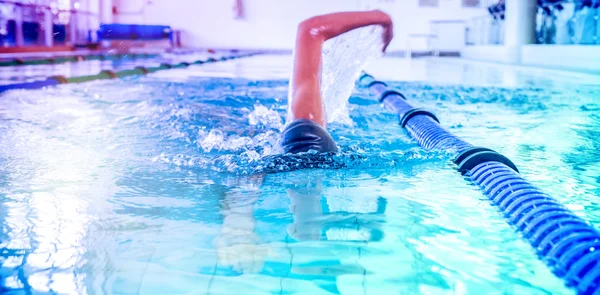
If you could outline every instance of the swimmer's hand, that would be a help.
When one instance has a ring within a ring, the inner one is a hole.
[[[392,40],[394,35],[393,30],[393,23],[389,15],[381,11],[377,10],[376,12],[381,13],[381,18],[382,20],[381,25],[384,29],[383,34],[383,47],[382,52],[386,52],[387,47],[388,47]]]
[[[383,51],[387,48],[393,37],[393,23],[391,17],[386,13],[380,10],[374,10],[372,11],[339,12],[312,17],[300,23],[298,28],[297,43],[296,51],[314,49],[315,53],[320,57],[321,51],[321,46],[323,42],[330,39],[357,28],[373,25],[379,25],[384,28],[383,39],[384,44]],[[317,46],[310,46],[311,44]]]

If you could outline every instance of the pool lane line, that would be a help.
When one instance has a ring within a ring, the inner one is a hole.
[[[0,61],[0,67],[15,66],[38,65],[48,65],[65,63],[69,62],[73,62],[95,60],[118,60],[128,58],[126,59],[149,58],[154,58],[159,56],[158,54],[142,53],[124,53],[120,54],[98,54],[82,55],[78,55],[59,57],[53,57],[37,59],[31,59],[15,58],[10,60],[4,61]]]
[[[122,78],[130,76],[134,76],[143,75],[156,72],[161,70],[172,69],[185,68],[191,65],[195,65],[229,60],[253,56],[259,53],[251,53],[238,55],[222,57],[218,59],[212,58],[212,57],[205,60],[199,60],[191,63],[183,62],[176,64],[170,64],[164,63],[155,67],[143,67],[139,66],[133,69],[129,69],[113,72],[115,71],[105,70],[97,74],[93,75],[71,77],[59,76],[55,76],[49,77],[45,80],[4,85],[0,85],[0,93],[10,90],[17,89],[37,89],[60,84],[83,83],[98,80],[102,80]]]
[[[443,150],[456,151],[458,155],[453,161],[458,171],[467,180],[478,185],[491,203],[499,208],[508,223],[515,227],[537,252],[538,256],[551,270],[556,276],[564,280],[566,285],[575,289],[579,295],[600,295],[600,232],[589,223],[521,176],[515,164],[506,157],[488,148],[476,147],[454,135],[440,125],[436,115],[426,110],[415,108],[406,101],[406,97],[399,92],[388,88],[386,83],[376,80],[368,74],[363,74],[357,84],[365,86],[390,110],[398,114],[400,125],[426,150]]]

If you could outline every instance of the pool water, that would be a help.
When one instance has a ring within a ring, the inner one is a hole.
[[[397,117],[378,104],[367,89],[356,88],[349,101],[349,121],[328,126],[343,152],[335,159],[344,169],[306,169],[264,174],[261,158],[273,153],[286,116],[287,91],[291,60],[289,56],[264,55],[255,57],[161,72],[144,77],[61,86],[37,91],[11,91],[0,95],[0,157],[1,285],[3,294],[573,294],[541,261],[477,188],[466,183],[450,163],[452,152],[424,151],[397,125]],[[406,94],[412,105],[433,109],[444,126],[473,144],[493,148],[511,158],[528,179],[599,228],[600,224],[600,145],[600,78],[590,75],[473,63],[452,59],[425,59],[410,61],[386,57],[372,64],[367,71]]]

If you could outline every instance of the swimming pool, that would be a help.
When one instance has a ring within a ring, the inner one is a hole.
[[[476,187],[467,185],[449,164],[450,153],[424,151],[398,127],[397,116],[381,107],[367,89],[357,88],[349,101],[351,125],[330,124],[331,133],[343,150],[338,160],[347,164],[345,169],[311,169],[260,175],[260,157],[272,153],[285,116],[290,56],[266,55],[249,58],[159,72],[147,76],[56,87],[32,91],[10,91],[0,95],[0,216],[3,227],[1,273],[3,290],[17,294],[42,293],[75,294],[433,294],[573,294],[541,261]],[[413,105],[433,109],[451,131],[474,144],[490,147],[513,159],[524,176],[599,228],[600,222],[599,111],[600,78],[590,75],[474,63],[453,59],[422,59],[410,61],[387,57],[372,64],[367,71],[405,93]]]

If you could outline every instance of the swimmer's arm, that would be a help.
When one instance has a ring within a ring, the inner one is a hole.
[[[326,126],[326,119],[321,94],[321,72],[322,62],[321,58],[322,46],[325,41],[357,28],[372,25],[380,25],[384,27],[384,44],[383,51],[387,48],[393,36],[391,17],[382,12],[377,10],[364,12],[347,12],[335,13],[313,17],[306,20],[299,24],[298,28],[294,60],[294,70],[292,80],[292,111],[294,119],[302,118],[312,120],[324,127]]]

